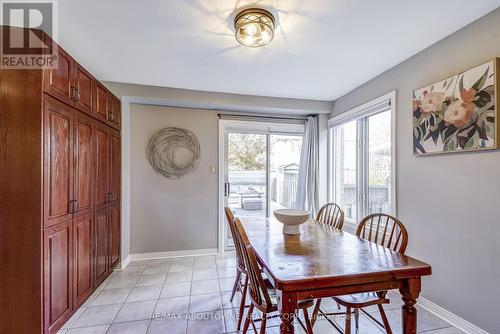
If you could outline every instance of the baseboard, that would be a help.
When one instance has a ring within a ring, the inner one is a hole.
[[[419,297],[417,304],[418,305],[436,316],[449,323],[453,326],[467,334],[489,334],[488,332],[480,328],[464,319],[423,297]]]
[[[142,253],[130,254],[126,259],[122,261],[121,265],[121,269],[125,268],[131,261],[142,260],[148,260],[168,258],[187,257],[192,256],[215,255],[219,254],[217,247],[212,249],[198,249],[192,250],[170,251],[162,252]]]

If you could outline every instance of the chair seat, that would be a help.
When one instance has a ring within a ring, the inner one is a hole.
[[[333,297],[334,300],[341,305],[346,307],[350,307],[357,308],[380,304],[385,304],[389,303],[389,300],[383,296],[382,297],[376,292],[368,292],[366,293],[362,293]]]

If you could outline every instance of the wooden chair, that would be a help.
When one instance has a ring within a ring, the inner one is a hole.
[[[263,313],[261,323],[260,334],[264,334],[266,330],[266,323],[268,318],[268,314],[274,312],[278,311],[276,293],[270,284],[267,284],[262,275],[262,270],[257,260],[254,250],[250,244],[248,237],[239,219],[237,217],[234,222],[236,227],[237,235],[242,252],[249,279],[249,291],[251,302],[243,328],[242,334],[246,334],[251,323],[255,333],[257,333],[257,329],[254,321],[252,315],[254,307]],[[298,303],[298,308],[302,310],[303,312],[308,334],[312,334],[312,327],[307,310],[307,308],[313,305],[313,300],[306,300]]]
[[[408,243],[408,234],[404,225],[396,218],[386,214],[376,213],[368,216],[363,219],[358,226],[356,233],[357,236],[398,252],[404,254]],[[351,310],[354,309],[356,330],[359,326],[359,310],[367,306],[377,305],[380,312],[383,324],[381,323],[368,313],[364,311],[363,312],[379,324],[384,327],[387,334],[393,334],[382,304],[387,304],[391,301],[386,298],[387,291],[379,291],[375,292],[363,293],[334,297],[333,298],[336,302],[346,308],[346,320],[345,333],[350,334],[351,326]]]
[[[320,210],[317,215],[316,220],[321,223],[325,224],[338,229],[342,229],[344,224],[344,211],[335,203],[326,203]],[[314,327],[314,324],[317,319],[321,304],[321,299],[318,299],[312,314],[312,324]],[[337,304],[339,309],[340,311],[340,306],[341,305]],[[320,312],[324,315],[327,313]]]
[[[322,223],[333,227],[338,229],[342,229],[344,222],[344,211],[335,203],[326,203],[320,210],[317,215],[316,220]]]
[[[238,244],[239,240],[234,222],[235,218],[233,213],[231,209],[226,206],[224,209],[235,247],[236,255],[236,268],[237,272],[231,295],[230,301],[232,302],[234,298],[236,291],[240,291],[242,295],[239,308],[239,316],[237,324],[237,330],[240,330],[242,320],[245,307],[245,303],[247,291],[248,283],[248,278],[243,256],[241,252],[241,248]],[[242,276],[246,277],[245,278],[242,284]]]

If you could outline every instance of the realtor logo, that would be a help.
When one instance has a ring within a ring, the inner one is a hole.
[[[56,42],[57,40],[57,4],[56,0],[37,1],[37,0],[26,1],[0,0],[0,16],[1,34],[0,53],[1,59],[0,64],[0,68],[20,69],[47,68],[53,68],[57,66],[56,56],[53,54],[52,45],[48,40],[43,37],[43,32]]]

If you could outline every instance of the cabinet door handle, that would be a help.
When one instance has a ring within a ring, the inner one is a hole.
[[[113,193],[109,192],[107,194],[107,201],[110,202],[112,201],[112,194]]]
[[[73,100],[74,102],[74,86],[71,86],[70,89],[70,100]]]
[[[78,200],[74,200],[75,206],[74,213],[78,212],[80,208],[79,202]]]
[[[79,88],[76,88],[76,102],[79,102],[80,100],[80,92]]]
[[[75,202],[74,200],[70,200],[68,204],[68,210],[70,214],[73,214],[75,212],[74,209],[74,202]]]

